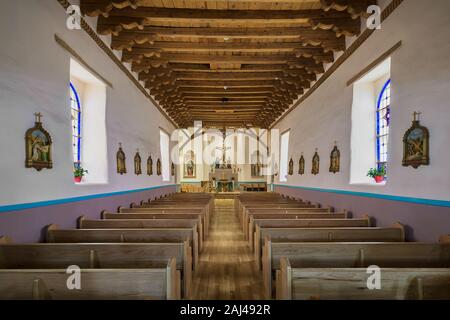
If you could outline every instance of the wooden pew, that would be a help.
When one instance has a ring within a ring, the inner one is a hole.
[[[277,203],[273,202],[269,202],[257,201],[259,202],[241,204],[238,214],[240,221],[242,222],[245,214],[247,210],[264,209],[303,209],[314,208],[318,209],[319,207],[318,205],[314,205],[306,203],[298,202]]]
[[[115,213],[111,213],[104,211],[101,214],[101,218],[105,220],[129,220],[134,219],[143,220],[154,219],[152,220],[162,219],[166,220],[167,219],[196,219],[198,222],[198,226],[199,230],[203,230],[199,234],[203,235],[203,240],[206,240],[207,234],[207,229],[204,223],[204,214],[198,212],[196,213],[162,213],[157,211],[156,212],[148,212],[144,210],[139,210],[135,213],[121,213],[119,214]]]
[[[198,235],[196,229],[181,228],[139,229],[77,229],[61,230],[55,225],[49,225],[46,231],[46,242],[49,243],[159,243],[184,243],[187,239],[193,250],[194,263],[194,269],[197,269],[199,256]]]
[[[318,208],[304,207],[276,208],[269,207],[263,208],[254,207],[250,207],[244,209],[241,215],[240,221],[244,232],[248,238],[247,230],[250,217],[251,214],[260,213],[274,214],[303,213],[333,213],[334,209],[330,207],[328,208]]]
[[[370,290],[367,286],[367,280],[371,275],[366,268],[293,268],[287,258],[281,258],[280,263],[280,270],[277,281],[278,292],[277,299],[284,300],[339,300],[427,300],[450,299],[450,268],[381,268],[381,286],[379,290]]]
[[[130,269],[161,268],[165,267],[169,259],[174,258],[177,264],[176,269],[181,271],[183,296],[189,296],[192,280],[192,249],[187,240],[183,243],[157,243],[143,244],[137,243],[115,244],[63,244],[59,243],[19,244],[12,244],[0,245],[0,269],[63,269],[75,264],[83,269]]]
[[[166,299],[170,300],[179,299],[179,274],[176,268],[176,261],[172,257],[166,267],[160,268],[136,269],[81,269],[81,290],[68,290],[67,285],[68,275],[65,269],[12,269],[0,270],[0,299],[7,300],[27,299],[32,300],[46,300],[50,299],[65,300],[113,300],[134,299],[145,300]]]
[[[199,252],[201,252],[203,248],[203,232],[202,228],[198,226],[198,219],[131,219],[127,220],[123,219],[99,220],[88,220],[83,216],[78,219],[78,229],[142,229],[165,228],[196,228],[199,235]]]
[[[378,228],[374,227],[366,228],[264,228],[256,227],[255,236],[255,251],[254,253],[256,266],[260,271],[261,265],[261,259],[263,242],[267,239],[273,242],[405,242],[405,235],[404,226],[397,222],[395,225],[389,228]]]
[[[154,214],[156,213],[179,214],[201,214],[202,223],[204,231],[204,235],[207,236],[209,228],[209,222],[210,220],[205,210],[199,208],[195,209],[189,208],[169,208],[165,207],[161,208],[151,207],[144,207],[146,208],[141,207],[127,208],[119,207],[118,213],[150,213]]]
[[[11,239],[8,237],[4,236],[0,236],[0,244],[7,244],[11,242]]]
[[[249,225],[249,238],[250,248],[254,251],[254,246],[256,226],[263,228],[338,228],[371,227],[371,218],[367,217],[362,219],[254,219],[251,217]]]
[[[450,235],[443,235],[445,236],[441,236],[439,239],[439,242],[442,243],[450,243]]]
[[[263,278],[265,293],[265,297],[269,299],[272,297],[272,291],[273,287],[272,283],[273,277],[280,268],[280,261],[283,257],[289,259],[292,267],[297,268],[360,268],[375,265],[382,267],[393,268],[405,267],[416,268],[450,268],[450,244],[404,243],[363,243],[359,242],[343,243],[296,243],[282,242],[278,243],[266,240],[263,248],[262,261]]]
[[[283,219],[283,214],[285,219],[345,219],[349,218],[348,213],[345,211],[340,213],[336,213],[328,211],[328,209],[319,209],[301,209],[285,211],[283,210],[255,210],[247,211],[244,213],[242,225],[245,240],[249,240],[250,235],[249,230],[254,230],[254,227],[250,226],[252,217],[255,219]]]

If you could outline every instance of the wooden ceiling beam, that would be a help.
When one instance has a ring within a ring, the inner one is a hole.
[[[178,63],[169,63],[168,67],[174,71],[181,72],[202,72],[209,73],[232,72],[236,72],[240,73],[247,72],[280,72],[287,69],[286,65],[280,64],[267,65],[259,64],[242,64],[240,69],[211,69],[209,64],[200,64]]]
[[[245,52],[249,53],[274,52],[282,52],[293,53],[298,57],[317,57],[320,61],[327,62],[333,62],[333,52],[329,51],[326,52],[323,48],[312,46],[305,46],[297,42],[265,42],[261,43],[255,42],[251,43],[235,42],[227,42],[207,43],[203,42],[199,43],[187,42],[156,42],[152,44],[138,44],[132,47],[128,48],[127,53],[149,57],[153,55],[157,52],[190,52],[188,53],[195,52],[205,53],[212,52]]]
[[[122,50],[131,48],[137,44],[149,44],[153,45],[157,40],[168,39],[178,42],[191,42],[192,38],[209,39],[224,41],[224,40],[244,42],[259,40],[271,40],[278,41],[284,39],[284,41],[289,40],[293,42],[307,47],[310,46],[322,48],[326,51],[344,51],[346,46],[345,37],[341,36],[332,30],[316,29],[309,27],[275,27],[253,28],[202,28],[194,27],[190,28],[176,27],[159,27],[147,26],[142,30],[136,29],[113,32],[111,44],[112,48],[118,50]],[[109,35],[111,32],[107,27],[106,30],[97,30],[102,34]]]
[[[185,87],[187,88],[180,87],[179,91],[183,94],[198,93],[207,94],[211,93],[218,94],[239,94],[243,93],[248,94],[271,94],[273,90],[270,88],[230,88],[226,90],[222,87],[216,88],[199,88],[191,87],[193,88]]]
[[[182,94],[182,97],[187,100],[191,99],[200,100],[220,100],[224,98],[228,98],[231,101],[239,100],[260,99],[265,99],[269,97],[269,94],[254,94],[250,93],[250,94],[243,93],[239,94],[215,93],[190,93],[188,94]]]
[[[222,88],[226,87],[231,90],[234,88],[249,88],[254,87],[258,88],[265,87],[272,87],[275,85],[275,81],[269,80],[249,81],[251,80],[245,81],[225,81],[215,80],[211,81],[205,80],[193,80],[187,81],[181,80],[176,82],[179,87],[192,87],[213,88],[217,87],[218,88]]]
[[[263,106],[265,102],[260,102],[262,103],[227,103],[226,105],[219,103],[213,103],[209,104],[201,103],[189,103],[188,102],[187,107],[194,108],[192,107],[201,108],[205,108],[212,109],[224,107],[232,108],[233,107],[241,107],[239,106],[246,107],[257,107],[259,108]]]
[[[163,53],[160,58],[150,58],[144,59],[138,55],[126,52],[124,52],[122,59],[125,62],[133,62],[137,65],[144,65],[147,63],[160,62],[160,64],[177,63],[188,63],[201,64],[222,63],[249,64],[264,64],[269,65],[290,63],[294,64],[309,65],[313,66],[318,64],[313,58],[298,58],[291,54],[285,54],[279,55],[275,54],[269,55],[252,56],[246,55],[218,55],[196,54],[170,53]]]
[[[257,104],[260,105],[265,103],[267,101],[264,99],[260,100],[240,100],[230,101],[223,103],[222,101],[218,100],[217,101],[211,100],[184,100],[185,105],[197,105],[212,106],[210,105],[218,106],[222,106],[223,105],[224,107],[229,106],[244,106]]]
[[[300,24],[306,27],[310,26],[314,29],[331,29],[339,35],[344,35],[353,36],[359,34],[360,30],[360,23],[359,19],[352,19],[348,13],[334,10],[325,11],[320,9],[318,10],[219,10],[197,9],[176,9],[143,7],[136,10],[130,8],[118,9],[114,9],[109,12],[107,17],[103,16],[99,16],[97,26],[97,31],[101,34],[117,34],[124,29],[132,29],[136,28],[143,30],[145,26],[161,24],[170,21],[180,23],[192,24],[200,26],[207,23],[211,26],[231,26],[242,27],[243,24],[255,26],[266,27],[273,25],[287,24],[286,27],[295,24]]]
[[[109,12],[115,8],[124,8],[129,7],[136,9],[148,3],[148,0],[82,0],[80,1],[82,12],[85,14],[92,17],[96,17],[100,15],[108,16]],[[322,10],[328,10],[333,9],[341,11],[347,11],[352,17],[356,17],[360,16],[367,17],[367,6],[373,4],[377,4],[377,0],[321,0]],[[245,3],[247,2],[252,4],[263,3],[272,4],[274,0],[239,0],[239,2]],[[278,0],[277,3],[291,3],[293,4],[298,3],[298,0]]]
[[[279,78],[283,76],[282,72],[276,73],[271,73],[267,72],[257,73],[258,72],[251,73],[223,72],[210,74],[201,72],[178,72],[173,75],[178,79],[187,80],[271,80]]]

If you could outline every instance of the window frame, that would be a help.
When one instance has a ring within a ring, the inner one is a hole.
[[[165,182],[170,182],[171,180],[171,174],[170,147],[170,135],[167,131],[162,128],[160,128],[160,147],[161,159],[160,157],[161,163],[161,171],[162,181]],[[164,149],[166,149],[163,145],[163,135],[164,137],[165,143],[167,143],[167,150]]]
[[[391,86],[391,79],[388,79],[383,86],[378,98],[376,112],[376,160],[377,168],[381,168],[382,166],[386,167],[387,165],[388,150],[387,149],[389,145],[390,121],[386,121],[387,129],[387,133],[381,134],[381,124],[383,120],[381,113],[386,109],[390,118],[391,100],[391,96],[390,92]],[[385,148],[386,154],[386,161],[382,161],[382,155],[381,150],[382,138],[386,138],[386,144]],[[382,106],[383,102],[389,99],[389,104],[383,107]]]
[[[289,157],[289,153],[290,133],[290,129],[289,129],[280,134],[280,155],[279,164],[280,162],[279,169],[279,181],[282,182],[287,182],[288,180],[288,175]],[[283,139],[287,134],[286,149],[287,150],[283,150]],[[284,154],[286,158],[285,160],[284,158]]]
[[[75,86],[71,81],[70,84],[70,90],[75,98],[74,100],[71,93],[70,98],[70,102],[71,114],[72,116],[72,110],[78,113],[77,133],[73,127],[73,120],[71,121],[72,129],[72,145],[76,143],[77,152],[77,156],[75,160],[75,153],[73,156],[74,167],[81,166],[81,135],[82,115],[82,111],[80,98]],[[73,109],[73,105],[72,101],[76,103],[77,109]],[[72,151],[73,154],[73,148]]]

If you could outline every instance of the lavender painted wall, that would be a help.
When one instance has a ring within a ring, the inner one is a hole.
[[[44,227],[50,224],[56,224],[63,228],[75,228],[77,219],[82,215],[92,219],[99,219],[102,210],[107,210],[112,212],[116,212],[119,206],[128,206],[133,202],[139,203],[142,200],[146,200],[176,192],[176,186],[167,186],[162,188],[139,192],[119,195],[55,205],[22,210],[18,211],[0,212],[0,235],[4,235],[12,238],[15,243],[24,243],[39,242],[44,240]]]
[[[385,227],[390,226],[396,222],[402,223],[406,228],[406,236],[409,241],[436,242],[441,235],[450,234],[450,208],[397,201],[352,195],[339,194],[330,192],[325,192],[282,186],[275,186],[274,191],[284,195],[319,203],[323,206],[331,206],[338,210],[347,210],[351,212],[354,217],[361,217],[366,214],[374,218],[376,226]]]

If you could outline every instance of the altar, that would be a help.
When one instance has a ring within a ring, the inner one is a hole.
[[[233,192],[237,189],[238,179],[238,174],[231,168],[216,169],[209,174],[209,179],[213,186],[217,192]]]

